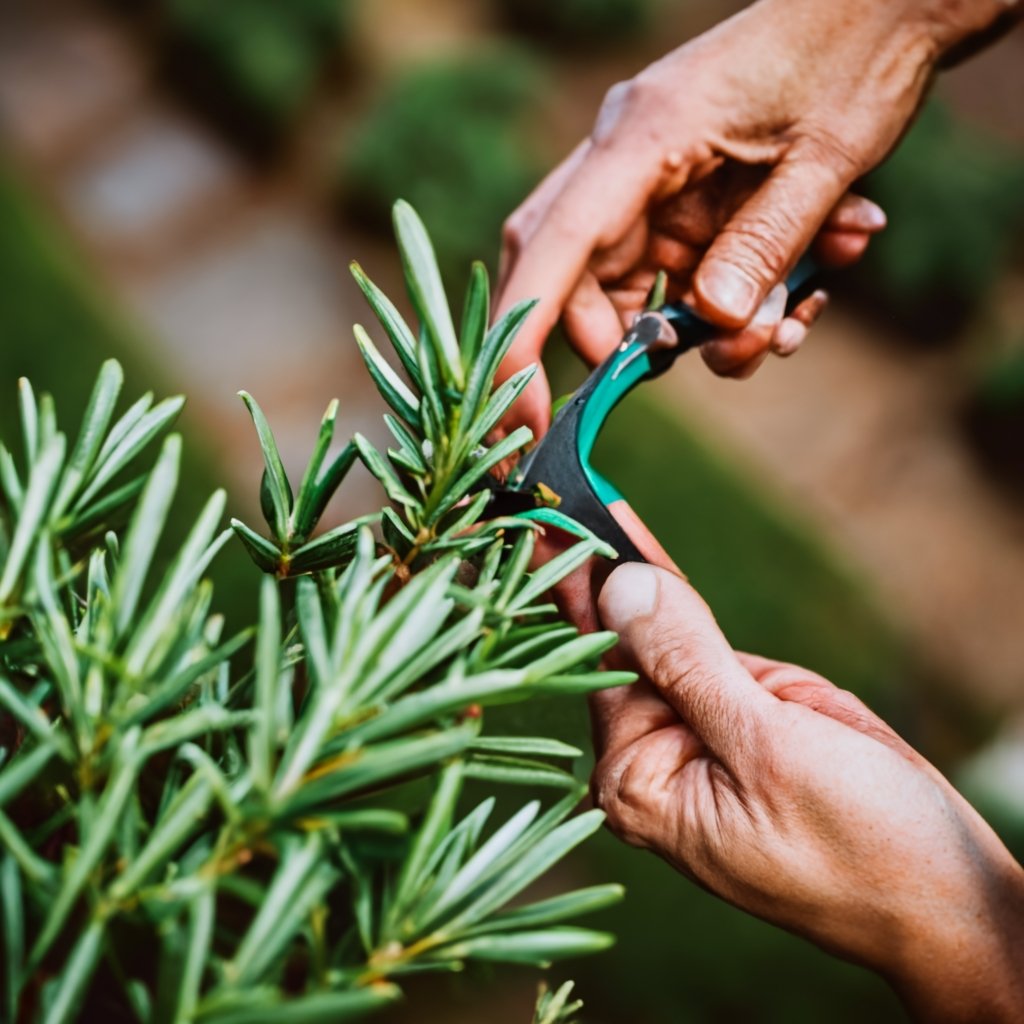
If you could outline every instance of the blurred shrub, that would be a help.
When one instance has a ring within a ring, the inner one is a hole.
[[[985,297],[991,283],[1008,262],[1015,234],[1024,226],[1024,155],[959,121],[939,103],[931,103],[890,159],[867,179],[865,191],[889,212],[889,226],[873,245],[860,273],[871,305],[880,302],[885,312],[929,341],[954,334]]]
[[[434,61],[410,70],[394,80],[345,145],[341,165],[341,182],[345,208],[349,215],[376,228],[389,229],[391,205],[396,197],[405,198],[419,210],[430,230],[444,274],[461,273],[475,256],[494,252],[503,219],[525,195],[539,174],[540,165],[526,115],[537,106],[544,79],[534,59],[515,50],[504,49],[484,54]]]
[[[969,403],[966,418],[968,434],[984,466],[1008,489],[1024,498],[1024,337],[1017,346],[1002,352],[990,360],[980,376]]]
[[[273,145],[310,96],[332,52],[337,49],[344,34],[348,0],[192,0],[165,0],[165,23],[169,48],[169,68],[175,80],[183,86],[203,112],[215,119],[221,127],[252,148],[262,150]]]
[[[493,0],[499,15],[506,24],[515,29],[549,41],[581,48],[619,43],[624,35],[637,34],[651,23],[653,0]]]

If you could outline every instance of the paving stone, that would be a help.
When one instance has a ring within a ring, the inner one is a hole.
[[[56,157],[88,137],[101,125],[117,115],[141,90],[145,76],[142,63],[117,28],[95,13],[62,12],[43,0],[32,3],[3,0],[0,4],[0,119],[5,133],[15,144],[37,159]]]
[[[133,309],[157,340],[162,358],[193,392],[224,431],[223,447],[241,449],[254,467],[259,462],[255,444],[245,439],[251,429],[235,392],[244,388],[256,396],[273,424],[287,468],[299,475],[312,446],[320,416],[331,397],[341,400],[336,436],[345,441],[356,429],[383,443],[380,401],[363,367],[350,331],[353,320],[366,318],[362,302],[348,276],[346,262],[326,233],[305,222],[300,213],[284,210],[256,218],[227,240],[176,269],[132,288]]]
[[[87,233],[103,245],[152,244],[160,233],[203,209],[219,204],[243,185],[243,175],[235,159],[225,148],[180,117],[149,103],[139,108],[131,118],[76,161],[62,176],[61,191],[70,214]]]

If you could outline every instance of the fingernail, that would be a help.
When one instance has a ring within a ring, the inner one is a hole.
[[[780,323],[774,334],[771,347],[776,354],[783,357],[795,353],[805,339],[808,332],[806,327],[798,321],[790,318]]]
[[[638,563],[626,563],[615,570],[604,585],[600,597],[600,618],[605,627],[619,633],[627,632],[631,624],[648,615],[654,610],[657,601],[658,587],[658,572],[651,566]]]
[[[759,307],[752,321],[750,326],[765,326],[779,322],[783,316],[788,295],[788,291],[785,285],[780,283],[771,290]]]
[[[747,322],[754,314],[758,296],[758,290],[755,284],[745,275],[732,266],[722,263],[714,263],[699,275],[699,289],[705,302],[714,306],[725,315],[743,323]]]
[[[865,205],[863,211],[863,217],[865,225],[870,228],[877,229],[884,228],[887,224],[887,216],[882,208],[870,200],[865,200]]]

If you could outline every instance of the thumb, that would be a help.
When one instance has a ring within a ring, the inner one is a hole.
[[[763,185],[739,208],[710,246],[696,272],[693,284],[700,312],[723,327],[737,329],[747,325],[767,295],[809,245],[853,179],[852,166],[840,156],[830,161],[827,155],[813,160],[796,149],[777,167]]]
[[[732,751],[745,749],[773,705],[773,700],[740,663],[703,600],[684,580],[668,571],[640,563],[628,563],[615,569],[600,592],[598,610],[602,625],[619,633],[621,654],[658,690],[664,700],[672,706],[716,755],[727,761]]]

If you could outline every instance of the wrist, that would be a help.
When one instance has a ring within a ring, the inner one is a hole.
[[[996,1024],[1020,1020],[1024,1011],[1024,872],[1013,863],[997,881],[990,878],[979,888],[978,899],[959,908],[942,900],[925,921],[914,924],[903,945],[903,951],[883,970],[916,1021],[950,1024],[990,1022]]]
[[[825,6],[818,0],[761,0],[781,14],[780,22],[788,26],[803,25],[813,34],[815,26],[824,24],[826,33],[835,32],[858,35],[875,41],[898,38],[903,46],[920,54],[923,62],[935,66],[948,61],[948,55],[970,47],[973,40],[984,38],[1024,13],[1024,0],[870,0],[866,3],[840,2]]]
[[[1022,0],[917,0],[911,3],[910,17],[918,19],[920,25],[935,47],[937,62],[945,63],[950,55],[971,47],[974,40],[985,37],[993,30],[1022,11]]]

